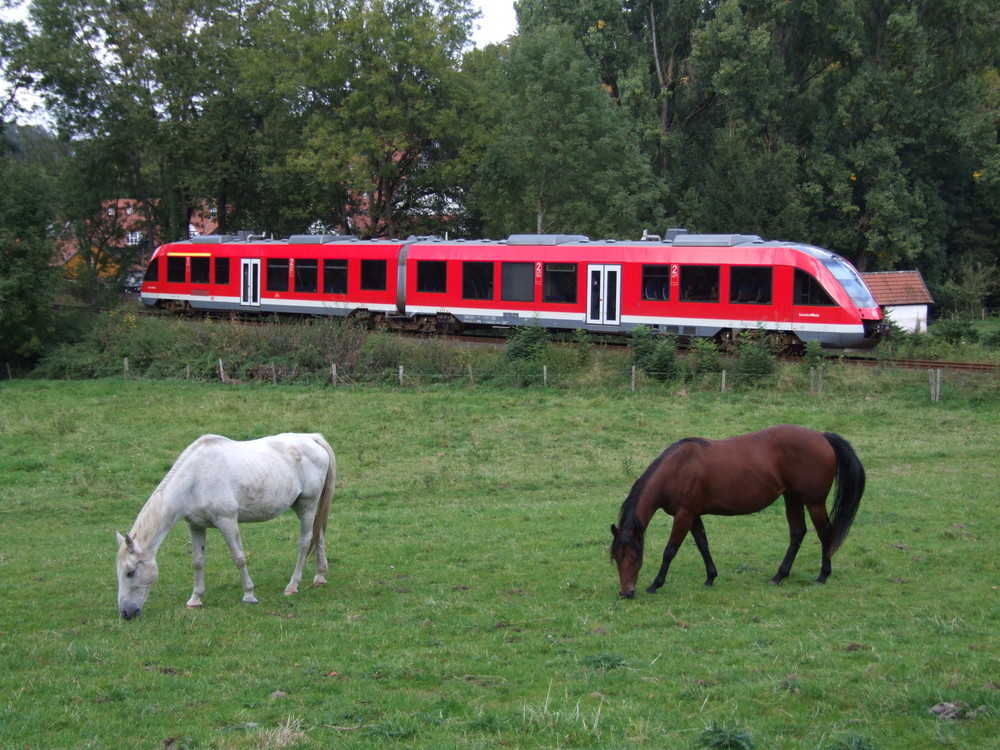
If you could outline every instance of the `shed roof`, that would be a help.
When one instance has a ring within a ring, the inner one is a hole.
[[[880,306],[893,305],[904,305],[933,304],[934,301],[929,292],[919,271],[909,271],[875,272],[862,274],[876,301]]]

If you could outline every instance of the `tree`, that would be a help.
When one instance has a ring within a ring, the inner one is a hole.
[[[601,83],[592,64],[565,27],[551,26],[517,38],[497,72],[493,90],[498,101],[499,122],[470,195],[470,203],[485,218],[488,230],[500,235],[524,231],[582,233],[609,236],[638,233],[645,223],[655,220],[655,195],[649,167],[629,136],[628,124],[618,106]]]
[[[314,61],[295,70],[310,102],[300,145],[289,151],[285,166],[312,188],[312,199],[323,212],[321,219],[363,235],[394,236],[436,214],[440,225],[448,187],[441,178],[441,169],[461,131],[462,98],[458,78],[458,59],[467,40],[472,14],[466,0],[433,3],[428,0],[360,0],[342,7],[339,13],[318,20],[321,40],[304,51]],[[346,217],[364,215],[367,220],[348,227]]]
[[[53,328],[51,305],[57,290],[58,277],[50,263],[53,253],[53,243],[49,233],[53,218],[51,211],[51,183],[47,172],[29,159],[25,148],[15,152],[9,140],[0,138],[0,185],[5,186],[0,192],[0,359],[16,366],[32,363],[42,352],[46,340]],[[45,137],[35,131],[16,128],[16,132],[22,141],[35,141]]]

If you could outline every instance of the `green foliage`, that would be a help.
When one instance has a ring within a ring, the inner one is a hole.
[[[578,41],[562,25],[552,25],[518,37],[497,72],[494,92],[499,119],[468,200],[483,219],[487,233],[502,236],[518,232],[560,232],[606,236],[634,235],[642,225],[657,218],[651,171],[630,137],[627,115],[599,85],[597,73]]]
[[[975,343],[979,341],[980,333],[968,319],[952,318],[943,318],[929,327],[928,334],[950,344]]]
[[[837,739],[831,743],[823,747],[823,750],[879,750],[878,747],[866,738],[852,731],[845,736]]]
[[[738,336],[733,350],[735,357],[733,372],[744,377],[743,384],[755,384],[760,382],[762,378],[772,375],[776,368],[776,358],[770,347],[768,338],[765,333],[757,331],[741,331]]]
[[[714,340],[701,338],[693,338],[688,343],[689,352],[688,359],[689,365],[693,373],[698,374],[714,373],[721,372],[723,368],[721,354]]]
[[[806,369],[821,367],[826,360],[827,356],[819,341],[814,340],[810,340],[805,343],[803,350],[803,362]]]
[[[676,353],[678,342],[676,337],[672,335],[660,336],[654,335],[648,326],[638,326],[630,332],[631,363],[637,368],[657,380],[663,382],[673,380],[678,376],[680,369]]]
[[[699,739],[702,747],[717,750],[752,750],[755,746],[752,740],[750,732],[741,728],[734,728],[713,724],[702,733]]]
[[[519,326],[513,329],[511,334],[508,338],[506,353],[507,358],[513,361],[523,361],[540,362],[544,360],[549,347],[550,336],[548,330],[538,324],[523,326]]]
[[[0,360],[15,368],[32,365],[38,359],[54,332],[54,324],[51,306],[58,289],[59,276],[50,263],[54,252],[53,243],[46,233],[52,219],[51,187],[50,176],[25,160],[24,155],[8,150],[6,140],[0,140],[0,225]]]

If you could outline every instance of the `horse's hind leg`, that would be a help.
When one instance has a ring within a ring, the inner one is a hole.
[[[303,510],[298,506],[294,506],[300,522],[300,531],[298,539],[298,551],[296,563],[291,579],[284,592],[286,596],[297,593],[298,587],[301,582],[305,560],[308,555],[312,534],[314,514]],[[317,573],[313,581],[314,585],[321,585],[326,583],[325,576],[328,566],[325,555],[324,541],[321,535],[316,544],[316,555]]]
[[[248,573],[245,556],[242,546],[238,523],[235,519],[221,519],[216,522],[216,526],[224,538],[230,550],[234,562],[241,576],[244,593],[243,603],[258,603],[253,593],[254,585]]]
[[[785,496],[786,517],[789,527],[790,543],[785,556],[776,574],[772,579],[772,583],[779,584],[789,575],[794,560],[806,534],[804,511],[802,503]]]
[[[820,540],[822,549],[821,566],[821,571],[816,583],[825,583],[832,571],[830,550],[831,546],[832,527],[826,510],[825,503],[820,503],[809,506],[809,512],[814,527]]]
[[[717,575],[717,570],[710,554],[707,537],[701,516],[697,517],[692,525],[691,532],[697,547],[703,558],[705,564],[707,577],[704,586],[712,586]]]
[[[313,586],[325,585],[327,581],[325,577],[329,567],[328,561],[325,552],[325,534],[320,534],[315,547],[316,573],[313,580]]]
[[[653,583],[646,589],[647,593],[655,593],[663,584],[671,563],[688,532],[698,517],[684,512],[678,512],[674,517],[670,535],[664,551],[661,567]]]

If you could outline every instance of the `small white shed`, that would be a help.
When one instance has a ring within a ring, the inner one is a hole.
[[[887,318],[904,330],[911,332],[926,332],[928,323],[928,307],[934,302],[919,271],[895,271],[893,272],[875,272],[862,274],[878,305],[884,309]]]

